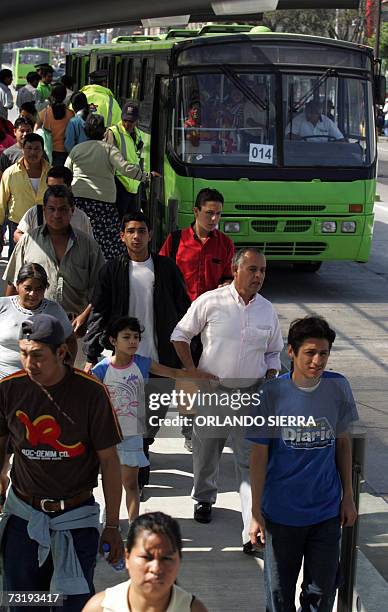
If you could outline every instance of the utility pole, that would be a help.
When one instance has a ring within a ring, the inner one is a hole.
[[[382,0],[375,0],[375,9],[376,13],[375,18],[375,39],[374,52],[375,58],[379,58],[380,48],[380,36],[381,22],[382,4]]]

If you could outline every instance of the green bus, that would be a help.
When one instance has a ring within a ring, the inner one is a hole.
[[[154,225],[154,248],[158,247],[168,231],[191,224],[193,203],[197,192],[204,187],[214,187],[225,195],[225,203],[220,229],[233,239],[237,247],[251,245],[260,247],[268,259],[291,262],[302,271],[316,271],[324,261],[345,260],[364,262],[368,260],[373,230],[376,166],[376,137],[374,107],[385,95],[385,86],[371,48],[348,42],[305,35],[273,33],[261,27],[212,24],[199,30],[172,30],[166,35],[150,37],[121,37],[106,45],[72,50],[67,59],[67,72],[73,75],[79,87],[85,84],[88,71],[108,69],[110,87],[122,105],[130,97],[140,105],[139,126],[147,136],[146,166],[160,172],[163,177],[152,182],[149,213]]]
[[[51,50],[37,47],[25,47],[14,49],[12,53],[12,61],[13,83],[14,87],[17,89],[26,85],[26,77],[29,72],[36,71],[35,65],[46,63],[51,64],[52,53]]]

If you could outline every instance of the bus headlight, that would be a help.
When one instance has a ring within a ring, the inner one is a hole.
[[[334,221],[324,221],[326,222],[321,222],[321,232],[324,233],[335,233],[337,228],[337,223]]]
[[[240,222],[225,222],[224,225],[224,232],[227,233],[239,233],[240,231]]]
[[[341,224],[341,232],[346,233],[355,233],[356,229],[356,222],[354,221],[343,221]]]

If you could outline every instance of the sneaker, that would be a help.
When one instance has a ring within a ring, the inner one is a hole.
[[[188,452],[192,452],[193,449],[192,444],[192,440],[189,438],[185,438],[184,447]]]
[[[212,504],[204,502],[200,502],[195,505],[194,514],[194,520],[201,523],[210,523],[212,519]]]

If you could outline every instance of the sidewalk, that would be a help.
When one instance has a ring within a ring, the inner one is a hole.
[[[213,511],[213,521],[207,525],[197,523],[193,519],[193,503],[190,497],[192,482],[192,455],[183,449],[183,437],[172,438],[158,438],[151,447],[151,484],[146,488],[148,500],[141,504],[141,512],[160,510],[170,514],[179,520],[184,544],[179,584],[200,598],[211,612],[263,612],[265,608],[262,559],[248,557],[241,552],[241,521],[239,495],[234,492],[234,466],[230,448],[224,450],[220,468],[220,487],[217,502]],[[361,496],[360,512],[361,516],[360,537],[361,549],[366,552],[369,546],[381,546],[381,565],[387,564],[388,532],[388,506],[383,499],[364,492]],[[352,612],[380,612],[387,609],[388,583],[370,562],[365,554],[359,550],[356,596],[360,595],[361,605],[358,611],[355,603]],[[96,591],[101,590],[126,579],[126,572],[114,572],[102,558],[97,565],[95,577]],[[98,501],[102,501],[101,483],[96,494]],[[127,531],[126,521],[122,520],[122,533]],[[126,512],[122,504],[120,517],[124,519]],[[381,534],[377,539],[375,533]]]
[[[262,574],[263,563],[261,559],[252,558],[242,553],[241,531],[242,527],[239,496],[234,491],[234,464],[230,449],[225,449],[222,459],[220,471],[220,487],[217,502],[213,510],[213,521],[209,524],[200,524],[193,520],[193,502],[190,497],[192,482],[192,456],[183,447],[184,440],[181,436],[173,439],[158,438],[151,447],[151,471],[150,484],[146,489],[148,499],[141,506],[141,512],[160,510],[170,514],[179,520],[184,544],[182,565],[179,577],[179,584],[200,598],[211,612],[227,612],[264,610],[264,590]],[[104,560],[99,560],[96,568],[95,581],[97,591],[127,579],[125,572],[116,572],[110,568]],[[96,496],[100,503],[102,499],[101,483]],[[124,518],[126,514],[125,508],[122,503],[120,517]],[[126,521],[121,521],[123,534],[127,531]]]

